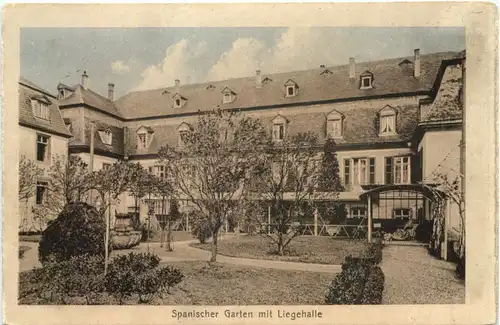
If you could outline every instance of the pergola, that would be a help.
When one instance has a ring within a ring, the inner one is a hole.
[[[385,211],[387,218],[387,211],[391,210],[391,214],[394,206],[417,207],[417,216],[420,211],[420,217],[426,219],[430,220],[431,210],[431,204],[436,201],[445,199],[445,195],[432,184],[391,184],[389,185],[376,186],[372,185],[363,186],[364,192],[360,194],[359,198],[367,204],[368,232],[368,242],[372,241],[374,210],[374,202],[376,202],[377,212],[375,219],[381,218],[380,213]],[[389,209],[387,207],[389,202]],[[381,203],[385,203],[385,206]]]

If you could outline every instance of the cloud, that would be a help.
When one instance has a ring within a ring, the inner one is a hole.
[[[255,75],[255,70],[260,69],[264,75],[268,74],[309,69],[325,65],[347,64],[353,49],[345,35],[328,28],[315,28],[300,27],[287,29],[275,39],[274,44],[269,45],[261,40],[251,37],[238,38],[234,40],[228,50],[215,57],[213,63],[204,59],[207,55],[212,57],[214,53],[209,53],[208,44],[204,41],[197,41],[193,39],[184,39],[168,47],[161,62],[146,67],[141,74],[142,78],[135,90],[151,89],[172,86],[175,79],[180,79],[182,84],[211,81],[250,76]]]
[[[218,80],[230,78],[250,76],[254,74],[256,69],[260,69],[265,74],[311,69],[323,64],[329,65],[347,63],[349,55],[349,49],[340,45],[345,44],[345,40],[326,29],[300,28],[289,28],[279,36],[274,45],[270,47],[265,45],[262,41],[252,38],[240,38],[234,41],[230,50],[221,54],[219,60],[210,68],[206,80]]]
[[[125,63],[125,62],[119,60],[112,63],[111,66],[113,72],[118,74],[131,71],[130,70],[130,66]]]
[[[152,65],[144,69],[141,75],[142,79],[136,89],[137,90],[151,89],[172,86],[175,79],[180,79],[182,83],[190,83],[203,81],[203,73],[200,68],[200,58],[208,52],[206,42],[197,42],[184,39],[168,47],[162,62],[156,65]]]
[[[226,52],[222,53],[218,61],[210,68],[206,79],[211,80],[221,80],[231,78],[244,77],[254,74],[256,70],[260,68],[260,64],[267,54],[267,49],[264,43],[258,40],[251,38],[240,38],[233,42],[232,47]]]

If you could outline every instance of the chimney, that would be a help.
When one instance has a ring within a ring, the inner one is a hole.
[[[420,51],[419,49],[415,49],[414,52],[414,77],[416,78],[420,77]]]
[[[351,57],[350,59],[349,57],[349,77],[350,79],[355,78],[356,71],[355,68],[355,58]]]
[[[261,88],[262,86],[262,79],[261,72],[260,70],[256,70],[256,86],[257,88]]]
[[[180,81],[179,79],[175,79],[175,91],[176,93],[180,93]]]
[[[83,88],[87,89],[88,87],[88,83],[89,77],[86,72],[85,70],[82,75],[82,81],[81,83]]]
[[[108,83],[108,98],[110,101],[114,101],[114,87],[115,87],[114,83]]]

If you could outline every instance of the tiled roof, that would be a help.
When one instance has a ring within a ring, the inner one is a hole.
[[[396,126],[397,135],[388,136],[379,136],[379,117],[378,113],[381,107],[367,105],[366,107],[343,107],[335,109],[344,116],[343,129],[343,138],[335,140],[338,145],[348,144],[364,144],[389,143],[409,141],[418,123],[418,109],[417,105],[409,105],[391,106],[397,111]],[[178,125],[164,125],[151,127],[154,133],[150,146],[147,150],[137,150],[137,138],[136,133],[138,129],[129,128],[125,135],[126,142],[130,145],[125,152],[131,155],[152,154],[156,154],[162,145],[176,146],[179,134],[177,130]],[[311,113],[306,112],[293,115],[282,114],[290,122],[287,124],[288,136],[292,136],[297,133],[316,132],[318,136],[319,143],[323,143],[326,139],[326,117],[329,113]],[[262,120],[269,136],[271,136],[272,121],[275,117]]]
[[[124,133],[123,128],[117,127],[102,122],[96,121],[92,121],[95,123],[94,144],[94,148],[108,152],[122,155],[124,152]],[[90,146],[91,133],[90,122],[87,118],[85,121],[85,141],[77,144],[82,145]],[[99,132],[101,130],[110,130],[112,133],[112,141],[110,146],[102,142]]]
[[[452,120],[462,118],[462,104],[460,100],[460,94],[462,86],[462,71],[460,66],[450,65],[446,69],[443,75],[439,89],[433,102],[427,104],[421,105],[421,116],[420,118],[422,122],[427,121]]]
[[[70,96],[65,99],[60,100],[60,106],[63,107],[70,105],[74,105],[85,104],[101,110],[117,117],[121,117],[121,113],[116,110],[114,103],[107,98],[102,96],[91,90],[85,88],[80,85],[76,85],[73,92]]]
[[[61,114],[59,110],[57,101],[54,95],[22,77],[19,82],[19,123],[31,127],[50,133],[57,134],[68,137],[72,137],[66,127]],[[49,119],[47,120],[35,117],[31,104],[31,99],[39,96],[46,96],[50,102],[49,109]]]
[[[413,61],[413,57],[409,57],[356,64],[356,77],[349,80],[349,66],[345,65],[327,68],[333,73],[329,74],[321,74],[325,68],[268,75],[261,78],[270,77],[272,81],[263,83],[261,88],[256,87],[255,77],[240,78],[199,84],[181,85],[179,93],[188,100],[179,108],[174,107],[173,96],[178,92],[174,87],[132,92],[115,101],[114,105],[124,118],[136,118],[154,116],[161,116],[186,113],[194,113],[200,110],[209,110],[219,106],[223,108],[242,108],[305,103],[321,101],[349,99],[360,99],[366,97],[405,93],[426,92],[432,89],[439,68],[442,60],[456,57],[457,53],[448,52],[425,55],[421,55],[421,75],[417,78],[413,78],[413,64],[398,65],[404,60]],[[373,74],[373,89],[359,90],[359,76],[364,71],[368,71]],[[298,95],[291,97],[285,97],[285,83],[289,80],[293,80],[299,86]],[[223,104],[221,91],[226,86],[237,94],[231,103]],[[207,87],[211,83],[215,88]]]

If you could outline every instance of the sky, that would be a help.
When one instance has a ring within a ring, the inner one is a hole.
[[[59,81],[69,85],[80,83],[84,69],[89,76],[89,87],[106,97],[108,81],[115,83],[115,99],[132,91],[172,86],[176,78],[183,84],[220,80],[231,78],[252,76],[258,68],[265,74],[316,68],[323,64],[329,66],[347,64],[351,56],[358,62],[390,58],[412,56],[414,48],[420,48],[422,54],[447,51],[460,51],[466,48],[464,28],[442,28],[312,27],[294,27],[204,28],[25,28],[21,29],[20,63],[21,75],[54,94]]]

